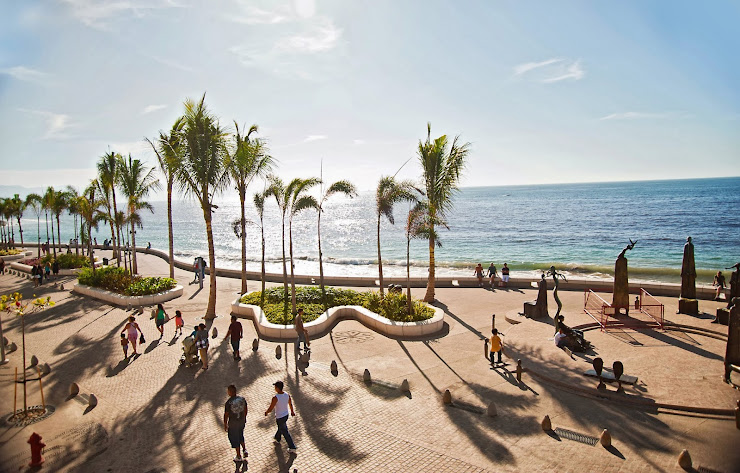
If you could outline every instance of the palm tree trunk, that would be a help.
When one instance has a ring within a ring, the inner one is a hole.
[[[380,237],[381,221],[381,217],[382,216],[378,215],[377,230],[377,239],[378,259],[379,281],[380,288],[380,292],[381,300],[384,296],[383,272],[382,267],[381,248]]]
[[[46,241],[48,244],[49,240],[49,234],[48,215],[48,211],[45,211],[45,215],[46,231],[46,237],[47,237]]]
[[[293,252],[292,235],[292,217],[289,222],[289,249],[290,253],[291,275],[291,296],[292,310],[292,314],[296,315],[296,293],[295,289],[294,266]]]
[[[17,220],[19,228],[19,232],[21,241],[21,245],[22,247],[24,246],[23,233],[21,222],[21,217],[19,216],[18,215]]]
[[[208,304],[204,318],[210,320],[217,318],[215,309],[217,293],[216,292],[216,282],[215,255],[213,235],[210,206],[210,202],[208,202],[208,208],[204,208],[204,215],[206,226],[209,256],[209,271],[210,291]]]
[[[57,225],[57,235],[59,243],[60,250],[60,254],[62,250],[61,241],[60,222],[60,214],[58,214],[56,215]],[[52,224],[53,226],[53,221]]]
[[[52,237],[52,246],[54,258],[56,259],[56,243],[54,235],[53,215],[52,213],[51,235]]]
[[[11,236],[11,240],[12,248],[15,248],[15,242],[14,227],[12,219],[12,217],[9,217],[8,220],[9,224],[10,222]]]
[[[241,249],[242,253],[241,270],[241,286],[242,290],[241,293],[243,294],[247,293],[246,264],[246,228],[245,205],[245,192],[240,192],[241,220],[240,224],[241,226]]]
[[[321,238],[320,226],[321,214],[321,207],[318,210],[318,220],[317,224],[318,240],[318,252],[319,260],[320,282],[320,287],[322,295],[322,303],[326,306],[326,296],[324,284],[323,263],[322,259]]]
[[[408,315],[413,315],[413,306],[411,298],[410,275],[410,237],[407,237],[407,305]]]
[[[90,264],[92,269],[93,274],[95,271],[95,265],[93,253],[92,248],[92,244],[91,229],[92,225],[88,224],[87,232],[88,234],[88,252],[90,260]]]
[[[116,229],[117,235],[111,235],[114,240],[113,249],[113,257],[117,259],[117,266],[121,267],[120,266],[120,241],[121,243],[120,234],[120,227],[116,224]],[[117,217],[117,207],[115,189],[112,185],[111,187],[113,200],[114,219],[118,218]]]
[[[138,274],[137,258],[135,241],[135,237],[136,229],[135,224],[131,223],[131,239],[132,245],[131,243],[132,259],[132,274]]]
[[[174,278],[174,241],[173,236],[172,213],[172,190],[174,177],[170,176],[168,180],[167,188],[168,198],[167,196],[168,214],[168,232],[169,254],[169,270],[170,278]]]
[[[37,257],[40,258],[41,249],[40,236],[40,214],[37,214]]]
[[[261,297],[260,308],[264,307],[265,289],[265,274],[266,270],[265,265],[265,243],[263,222],[261,218],[260,222],[261,232],[261,248],[262,252],[261,259]]]
[[[434,224],[430,223],[429,253],[429,269],[428,282],[424,299],[424,301],[430,303],[434,301],[435,297],[435,240],[433,235],[434,229]]]
[[[287,277],[287,271],[285,249],[285,224],[284,219],[285,217],[283,213],[282,230],[282,259],[283,271],[284,293],[284,306],[287,307],[288,284]]]

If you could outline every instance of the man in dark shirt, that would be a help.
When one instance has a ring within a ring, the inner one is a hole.
[[[232,315],[231,319],[231,323],[225,337],[231,337],[231,344],[234,351],[234,358],[236,361],[241,360],[239,351],[240,345],[240,340],[242,337],[242,326],[240,322],[238,322],[237,317]]]
[[[228,435],[231,447],[235,449],[236,455],[233,461],[238,462],[248,457],[248,453],[245,446],[244,431],[248,409],[246,400],[242,397],[236,395],[236,387],[233,385],[228,385],[227,392],[229,397],[225,404],[224,419],[224,428]],[[240,446],[243,453],[243,458],[240,452]]]

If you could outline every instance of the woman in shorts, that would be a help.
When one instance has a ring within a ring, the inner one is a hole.
[[[167,314],[164,309],[161,303],[157,305],[155,317],[155,322],[157,329],[160,333],[160,339],[163,335],[164,327],[166,320]]]
[[[133,356],[138,354],[136,350],[138,338],[138,333],[143,335],[138,325],[135,321],[135,317],[131,316],[128,319],[128,323],[124,327],[122,334],[126,334],[127,337],[132,346],[133,350]]]

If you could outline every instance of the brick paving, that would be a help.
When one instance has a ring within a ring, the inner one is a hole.
[[[486,291],[476,288],[439,290],[438,296],[448,313],[449,330],[444,337],[425,341],[400,341],[381,336],[354,321],[341,321],[330,334],[312,342],[311,362],[304,376],[295,366],[292,345],[282,344],[283,357],[275,358],[276,344],[262,340],[258,352],[250,350],[255,331],[250,321],[243,321],[242,362],[234,363],[225,335],[230,305],[240,281],[219,279],[218,317],[214,322],[220,337],[211,341],[209,371],[180,366],[181,340],[173,338],[173,323],[168,323],[161,341],[148,314],[136,317],[148,339],[138,358],[124,361],[118,339],[128,311],[75,295],[46,285],[34,293],[52,295],[58,306],[28,318],[26,340],[28,358],[33,353],[53,368],[44,379],[45,400],[58,410],[48,419],[21,429],[0,425],[0,473],[23,471],[31,455],[25,442],[33,431],[41,433],[47,445],[45,471],[76,472],[203,472],[236,470],[222,424],[225,387],[233,382],[250,405],[245,440],[250,453],[249,472],[406,471],[463,472],[496,471],[675,471],[678,452],[689,447],[695,464],[726,472],[737,471],[740,434],[733,422],[708,416],[683,416],[626,408],[571,393],[525,375],[524,384],[515,382],[512,359],[505,369],[491,370],[484,358],[481,338],[490,332],[490,313],[494,310],[510,356],[520,357],[579,386],[595,384],[578,373],[588,360],[569,360],[547,340],[551,325],[530,321],[511,327],[502,316],[516,311],[524,300],[534,299],[534,291]],[[632,347],[606,334],[588,333],[605,359],[616,352],[627,355],[624,365],[644,378],[643,393],[636,390],[631,395],[660,395],[663,402],[676,398],[726,408],[739,396],[718,380],[722,344],[694,336],[698,344],[662,339],[659,346]],[[290,456],[285,445],[273,446],[274,418],[262,416],[273,394],[272,383],[281,378],[294,399],[297,416],[288,422],[299,452]],[[544,434],[538,423],[548,413],[555,426],[597,437],[603,428],[611,430],[615,446],[610,450]],[[183,310],[187,329],[196,323],[207,302],[207,287],[187,286],[183,297],[164,305],[168,311]],[[689,371],[690,387],[671,381],[662,369],[645,369],[645,362],[656,355],[695,364]],[[21,365],[19,351],[9,355],[10,363],[0,367],[0,414],[12,412],[13,369]],[[0,277],[0,293],[22,290],[30,297],[31,283],[12,276]],[[165,274],[168,267],[155,257],[141,256],[140,264],[146,274]],[[4,314],[2,319],[6,337],[20,345],[19,322]],[[561,296],[567,309],[582,304],[582,294],[563,292]],[[440,393],[449,388],[458,407],[442,406]],[[29,403],[39,404],[38,384],[28,383]],[[83,395],[70,400],[67,389],[70,382],[78,382]],[[90,411],[82,401],[89,392],[97,396],[100,404]],[[405,378],[412,384],[410,396],[393,388]],[[365,367],[378,382],[369,386],[360,380]],[[489,418],[484,412],[490,402],[497,404],[498,416]],[[570,323],[585,317],[574,310],[566,313]],[[336,378],[328,370],[332,359],[340,365]],[[187,284],[192,275],[178,271],[176,277]],[[714,303],[702,302],[710,311]]]

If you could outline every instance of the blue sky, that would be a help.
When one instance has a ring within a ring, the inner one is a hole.
[[[154,0],[31,0],[0,3],[0,173],[6,183],[42,186],[86,185],[98,157],[110,148],[154,163],[153,154],[141,140],[171,126],[186,97],[198,98],[205,91],[207,104],[227,124],[258,124],[280,166],[283,178],[318,175],[321,158],[326,181],[348,177],[362,189],[373,189],[380,174],[393,174],[414,152],[430,120],[433,135],[458,135],[472,147],[463,186],[680,178],[740,175],[740,28],[740,3],[731,1],[561,1],[336,1]],[[399,174],[412,179],[420,173],[414,158]]]

